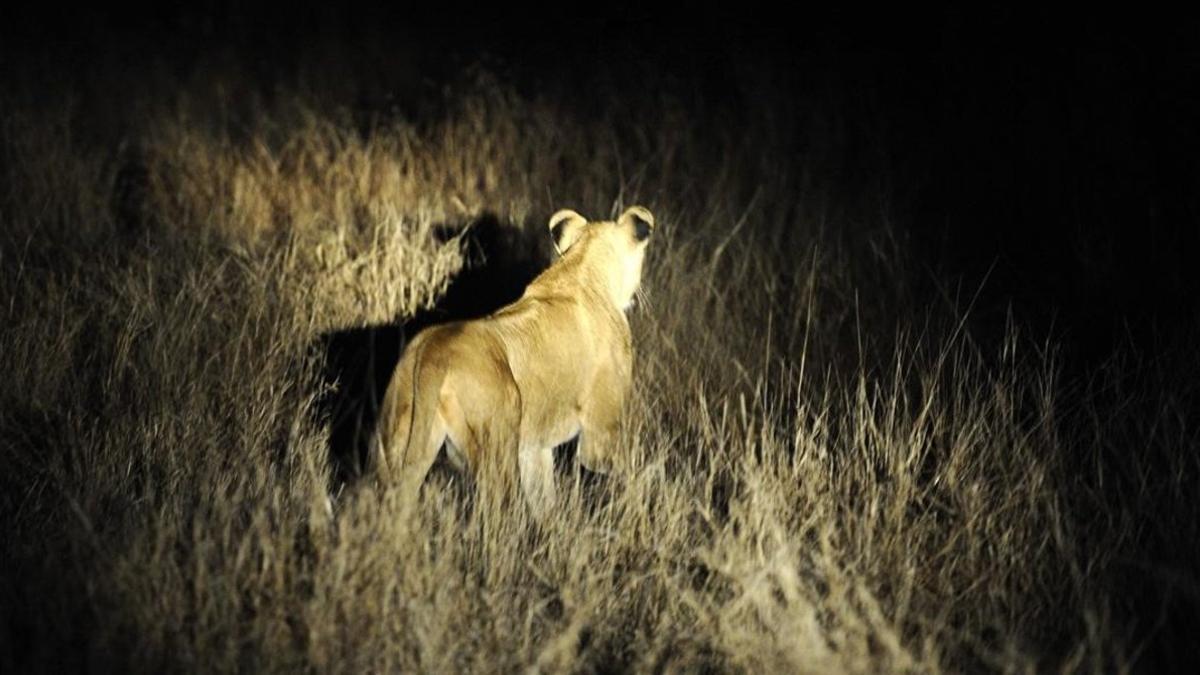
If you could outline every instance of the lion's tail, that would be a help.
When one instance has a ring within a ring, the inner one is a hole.
[[[410,367],[397,378],[394,390],[390,388],[385,398],[381,418],[380,431],[372,436],[368,462],[377,467],[378,473],[390,478],[403,474],[410,459],[420,457],[426,449],[418,446],[422,443],[428,443],[434,422],[441,388],[446,375],[445,363],[440,359],[424,359],[424,342],[418,341],[413,344],[413,356]],[[400,439],[395,432],[402,429],[403,416],[408,416],[407,432]],[[409,405],[398,405],[398,399],[405,399]],[[389,450],[399,452],[389,458]],[[396,466],[389,466],[389,460],[396,461]],[[403,445],[395,446],[396,441],[403,441]]]

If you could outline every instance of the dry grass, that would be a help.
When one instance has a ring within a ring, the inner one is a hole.
[[[14,96],[3,113],[3,193],[0,203],[0,530],[4,533],[0,671],[89,666],[100,670],[317,671],[718,670],[761,672],[1119,671],[1134,664],[1148,623],[1114,579],[1160,575],[1194,593],[1195,505],[1183,496],[1197,469],[1186,401],[1149,367],[1114,364],[1111,379],[1065,385],[1056,374],[1054,348],[1011,332],[996,348],[977,345],[961,316],[967,301],[924,304],[883,193],[839,195],[779,148],[790,127],[776,117],[749,117],[744,127],[705,126],[668,94],[633,112],[615,104],[588,119],[549,99],[526,98],[484,76],[448,94],[446,114],[418,123],[397,116],[364,128],[347,109],[290,93],[266,100],[210,83],[178,82],[129,98],[137,135],[87,134],[86,106],[55,114]],[[463,262],[455,241],[438,243],[432,229],[490,212],[519,227],[536,228],[561,205],[604,217],[633,202],[651,205],[660,223],[645,284],[650,302],[634,315],[638,382],[623,441],[641,467],[625,484],[594,489],[573,481],[553,519],[536,528],[522,510],[481,514],[461,492],[431,481],[415,521],[396,519],[393,494],[361,485],[340,494],[331,513],[328,429],[314,412],[321,385],[313,340],[324,331],[400,319],[434,302]],[[1153,550],[1176,538],[1190,542],[1174,555]]]

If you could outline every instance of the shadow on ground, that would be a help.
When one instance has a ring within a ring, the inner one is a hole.
[[[464,225],[447,224],[435,228],[435,236],[444,243],[459,236],[465,259],[463,269],[451,282],[446,292],[430,309],[421,311],[401,322],[332,332],[321,336],[318,345],[324,360],[322,376],[328,392],[319,403],[319,413],[331,426],[330,454],[334,472],[334,491],[364,474],[369,434],[373,431],[379,407],[390,378],[406,345],[425,328],[442,323],[483,317],[518,299],[528,284],[550,263],[553,249],[543,227],[513,225],[488,214]]]

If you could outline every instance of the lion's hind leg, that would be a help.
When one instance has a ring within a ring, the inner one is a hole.
[[[503,512],[515,484],[521,411],[519,390],[506,367],[488,363],[470,372],[456,373],[448,383],[451,396],[447,397],[444,413],[448,438],[460,452],[457,458],[450,458],[457,464],[465,464],[474,481],[478,498],[489,512]]]
[[[446,425],[440,410],[441,390],[440,377],[433,377],[415,387],[413,367],[407,363],[402,363],[388,389],[381,412],[381,419],[372,441],[369,462],[375,466],[377,476],[386,483],[396,485],[404,508],[411,508],[416,502],[422,485],[439,452],[446,435]]]
[[[534,518],[540,522],[550,513],[556,501],[555,473],[553,447],[521,447],[518,459],[522,492]]]
[[[428,435],[425,439],[414,439],[407,449],[401,449],[398,459],[399,489],[402,501],[408,506],[416,505],[421,488],[440,451],[446,436],[445,426],[438,415],[434,420]]]

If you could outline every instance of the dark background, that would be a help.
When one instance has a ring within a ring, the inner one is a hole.
[[[459,6],[451,3],[357,7],[305,4],[247,9],[233,2],[164,9],[4,10],[4,68],[47,62],[55,76],[34,85],[52,92],[72,84],[87,92],[90,63],[99,57],[117,66],[154,60],[183,75],[205,67],[207,54],[225,52],[266,89],[297,80],[301,64],[334,59],[355,76],[360,109],[411,114],[426,90],[480,60],[525,91],[577,92],[580,115],[589,110],[589,84],[600,79],[628,83],[629,106],[652,100],[650,88],[679,81],[714,123],[736,126],[746,108],[774,108],[810,131],[789,137],[798,160],[815,163],[827,184],[851,193],[867,185],[885,189],[891,213],[918,259],[940,279],[981,291],[973,317],[982,334],[998,334],[1008,310],[1035,335],[1053,334],[1068,344],[1069,362],[1086,370],[1121,345],[1152,350],[1190,331],[1196,315],[1200,149],[1200,45],[1198,25],[1179,16],[1019,11],[1001,8],[977,11],[770,10],[741,3],[717,9],[665,10],[639,4],[586,9]],[[741,86],[748,76],[772,82],[771,88]],[[813,127],[813,109],[819,109],[823,126]]]

